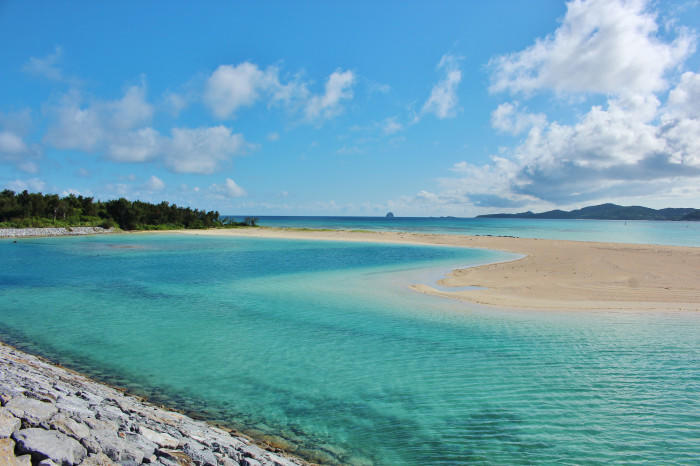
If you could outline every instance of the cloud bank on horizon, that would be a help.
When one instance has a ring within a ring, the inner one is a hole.
[[[80,74],[67,60],[77,42],[51,43],[43,55],[24,55],[1,61],[0,74],[15,78],[0,100],[0,182],[6,189],[78,193],[104,198],[121,196],[157,201],[164,199],[230,213],[380,215],[389,210],[401,215],[472,215],[485,212],[575,207],[596,202],[638,203],[656,207],[700,205],[700,75],[696,51],[699,5],[683,1],[666,8],[644,0],[575,0],[568,2],[548,32],[519,39],[522,45],[507,52],[494,49],[479,63],[455,41],[440,53],[428,51],[419,58],[426,62],[433,53],[433,65],[420,75],[395,69],[364,69],[353,55],[374,53],[361,46],[329,44],[329,54],[303,53],[293,61],[309,63],[297,69],[284,61],[268,62],[272,47],[258,46],[250,58],[222,62],[210,57],[201,68],[145,72],[134,58],[125,75]],[[412,59],[399,43],[385,45],[406,60]],[[11,21],[11,8],[5,8],[0,23]]]

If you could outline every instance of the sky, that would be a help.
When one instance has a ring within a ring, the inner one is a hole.
[[[470,216],[486,213],[576,208],[604,202],[655,207],[700,207],[700,1],[589,0],[559,1],[307,1],[36,2],[0,0],[0,188],[41,192],[174,203],[234,215],[333,215]]]

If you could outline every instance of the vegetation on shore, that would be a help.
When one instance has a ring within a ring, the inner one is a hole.
[[[0,228],[25,228],[94,226],[106,228],[119,228],[123,230],[192,229],[223,227],[256,226],[257,218],[249,217],[239,223],[232,218],[222,218],[218,211],[207,211],[178,206],[164,201],[159,204],[155,204],[139,201],[130,201],[124,198],[102,202],[90,197],[71,194],[62,198],[55,194],[30,193],[26,191],[19,193],[9,190],[0,191]]]

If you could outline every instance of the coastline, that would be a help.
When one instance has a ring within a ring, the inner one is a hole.
[[[415,284],[411,286],[414,291],[488,306],[515,309],[552,310],[667,310],[700,311],[700,248],[696,247],[593,242],[490,236],[470,236],[371,231],[317,230],[268,228],[225,230],[171,230],[170,233],[194,235],[366,242],[461,247],[507,251],[524,257],[511,261],[495,263],[451,271],[438,284],[445,287],[476,287],[468,290],[441,291],[428,284]]]
[[[85,227],[75,226],[77,227],[35,228],[0,228],[0,238],[27,238],[46,237],[69,236],[77,236],[103,234],[114,233],[116,230],[112,228],[108,229],[100,227]]]
[[[98,465],[155,463],[162,464],[201,464],[291,466],[309,464],[302,460],[265,445],[259,446],[250,438],[192,418],[179,412],[162,408],[64,367],[0,342],[0,455],[0,462],[7,464],[29,465],[48,458],[56,464],[77,464]]]

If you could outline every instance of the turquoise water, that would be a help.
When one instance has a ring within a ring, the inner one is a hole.
[[[297,448],[295,452],[318,461],[357,464],[557,463],[584,464],[617,462],[694,463],[700,455],[700,312],[540,312],[485,309],[410,292],[407,284],[432,279],[453,267],[509,258],[500,253],[443,247],[203,237],[153,234],[0,241],[0,338],[156,400]]]
[[[700,222],[642,221],[582,220],[469,218],[428,218],[424,217],[387,219],[379,217],[271,217],[260,217],[260,225],[276,227],[351,229],[449,234],[514,236],[532,238],[561,239],[584,241],[618,242],[688,246],[700,246]]]

